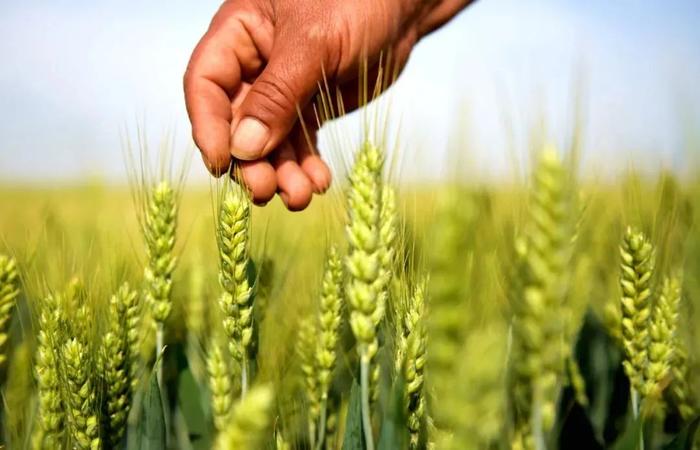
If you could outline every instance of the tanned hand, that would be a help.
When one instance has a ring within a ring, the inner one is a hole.
[[[316,120],[305,121],[312,141],[309,145],[299,122],[299,110],[305,115],[324,75],[330,84],[339,88],[344,99],[357,98],[357,79],[361,62],[366,61],[370,68],[378,63],[380,53],[391,54],[394,67],[402,68],[418,40],[446,22],[468,4],[470,0],[228,0],[223,3],[192,55],[184,77],[184,93],[194,139],[210,172],[216,175],[225,174],[233,158],[239,161],[242,175],[257,205],[267,203],[277,192],[289,210],[302,210],[310,203],[313,193],[323,193],[331,183],[330,170],[315,150]]]

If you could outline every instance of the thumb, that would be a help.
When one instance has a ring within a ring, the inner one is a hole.
[[[254,82],[239,107],[235,110],[232,122],[231,153],[234,157],[243,160],[254,160],[265,156],[282,142],[295,124],[298,116],[298,108],[303,108],[316,90],[322,75],[322,53],[317,45],[302,44],[296,45],[292,43],[299,40],[277,38],[266,67]]]

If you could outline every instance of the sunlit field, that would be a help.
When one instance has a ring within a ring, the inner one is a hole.
[[[245,188],[223,179],[206,186],[189,185],[179,178],[146,176],[128,188],[94,184],[56,188],[3,187],[0,192],[0,346],[1,440],[7,448],[356,449],[551,449],[556,448],[691,449],[698,422],[698,357],[697,308],[700,303],[700,185],[696,176],[680,179],[669,172],[645,177],[628,170],[606,184],[589,182],[567,150],[544,146],[533,148],[532,169],[526,180],[478,185],[456,178],[438,185],[399,183],[387,174],[384,149],[367,140],[358,147],[349,174],[302,213],[289,214],[277,199],[265,208],[251,206]]]

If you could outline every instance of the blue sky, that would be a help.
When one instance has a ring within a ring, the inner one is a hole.
[[[421,161],[404,168],[406,176],[438,177],[446,171],[448,145],[457,137],[465,141],[462,152],[470,173],[486,176],[505,172],[510,144],[522,152],[539,117],[543,118],[551,140],[562,145],[571,131],[575,86],[582,93],[585,131],[585,161],[591,167],[608,170],[624,167],[630,158],[651,167],[661,164],[682,167],[688,116],[700,130],[700,1],[606,0],[480,0],[448,25],[419,43],[392,96],[392,114],[402,121],[405,161]],[[55,182],[97,176],[117,181],[125,179],[119,131],[143,122],[154,143],[168,126],[177,129],[181,149],[187,146],[189,131],[181,93],[181,76],[191,51],[219,3],[208,0],[95,1],[27,0],[0,4],[0,181]],[[192,168],[195,180],[205,176],[197,161]]]

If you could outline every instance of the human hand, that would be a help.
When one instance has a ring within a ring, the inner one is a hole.
[[[423,36],[446,22],[471,1],[467,0],[227,0],[222,5],[193,53],[184,77],[185,100],[192,127],[193,137],[210,172],[216,175],[226,173],[232,157],[239,160],[242,175],[257,205],[267,203],[277,191],[289,210],[302,210],[309,204],[313,193],[322,193],[329,187],[331,179],[329,168],[320,158],[315,148],[316,120],[306,120],[311,142],[306,139],[298,119],[298,112],[313,117],[309,104],[324,76],[332,86],[338,87],[344,99],[357,100],[357,80],[360,64],[365,58],[371,71],[382,51],[390,51],[394,67],[403,68],[413,46]]]

